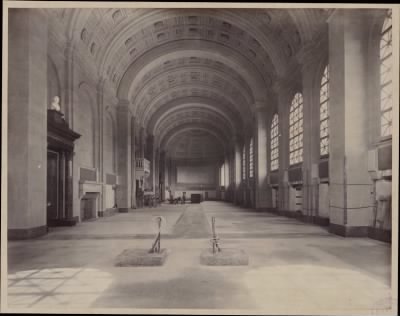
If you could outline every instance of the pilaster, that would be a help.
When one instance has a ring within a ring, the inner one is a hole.
[[[330,199],[330,215],[331,231],[338,234],[345,235],[362,236],[367,234],[368,227],[371,223],[372,211],[372,183],[368,173],[368,149],[367,102],[366,98],[368,70],[366,51],[365,18],[363,12],[339,10],[329,19],[329,32],[330,88],[330,139],[329,171],[330,179],[329,193]]]
[[[120,100],[116,109],[117,119],[117,131],[118,137],[117,146],[118,156],[117,160],[118,164],[118,175],[119,179],[118,188],[116,192],[117,199],[117,203],[120,212],[127,212],[131,207],[131,132],[130,134],[131,126],[131,116],[129,108],[129,100]]]
[[[46,189],[47,163],[47,64],[48,17],[41,10],[19,9],[17,10],[9,10],[9,35],[8,56],[9,60],[8,85],[8,233],[8,239],[23,239],[36,237],[47,233],[47,193]]]

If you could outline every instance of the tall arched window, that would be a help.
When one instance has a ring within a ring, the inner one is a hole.
[[[254,148],[253,139],[252,137],[250,141],[249,152],[249,178],[253,178],[254,176]]]
[[[383,24],[381,35],[380,44],[380,84],[381,88],[380,97],[380,121],[381,129],[380,133],[382,137],[389,136],[392,134],[392,11],[388,9],[386,17]]]
[[[246,151],[245,146],[244,144],[242,151],[242,178],[243,180],[246,179]]]
[[[329,68],[330,67],[326,66],[321,80],[320,95],[320,154],[321,156],[329,154]]]
[[[221,186],[225,186],[225,162],[220,168],[220,184]]]
[[[279,167],[279,123],[278,114],[274,114],[272,122],[271,124],[270,137],[270,149],[271,171],[277,170]]]
[[[235,182],[234,175],[234,165],[233,163],[229,163],[229,175],[230,183],[234,183]]]
[[[302,162],[303,160],[303,98],[301,93],[296,93],[292,101],[290,109],[289,120],[289,150],[290,152],[289,157],[289,161],[290,165]]]

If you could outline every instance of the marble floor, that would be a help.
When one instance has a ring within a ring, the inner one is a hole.
[[[395,315],[396,311],[391,308],[397,305],[397,299],[391,293],[391,249],[389,244],[365,238],[344,238],[328,233],[325,228],[266,213],[262,213],[221,202],[204,202],[199,205],[166,205],[123,213],[89,222],[81,223],[75,227],[52,229],[48,235],[34,240],[8,243],[8,310],[13,311],[78,313],[83,311],[109,313],[160,313],[168,311],[174,313],[194,313],[215,314],[219,313],[262,314],[354,314]],[[154,237],[156,214],[164,217],[161,246],[168,249],[169,254],[166,263],[159,267],[114,267],[115,256],[129,248],[150,248]],[[240,248],[245,250],[249,257],[249,266],[215,267],[201,265],[199,259],[202,250],[210,247],[210,225],[212,216],[216,217],[216,227],[222,248]]]

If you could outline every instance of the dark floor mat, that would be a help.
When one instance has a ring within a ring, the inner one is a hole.
[[[200,205],[189,205],[175,224],[173,228],[173,233],[176,237],[189,238],[204,238],[211,237],[211,229],[203,210]]]

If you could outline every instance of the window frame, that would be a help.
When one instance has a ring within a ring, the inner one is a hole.
[[[246,180],[246,147],[247,146],[243,145],[242,152],[242,180]]]
[[[320,108],[319,106],[320,112],[320,130],[319,128],[320,136],[320,157],[323,158],[329,156],[329,139],[330,141],[329,134],[329,109],[330,93],[329,84],[330,80],[329,75],[329,64],[327,64],[324,69],[324,71],[320,83]],[[326,130],[326,134],[323,136],[323,130]],[[326,92],[323,96],[324,90],[326,87]],[[323,107],[327,107],[325,111],[323,111]],[[326,142],[325,148],[323,143],[325,141]],[[326,116],[321,116],[326,112]],[[322,149],[326,148],[326,152]],[[326,98],[322,99],[324,95]],[[326,124],[326,126],[322,125]]]
[[[393,57],[392,34],[392,10],[388,9],[381,28],[379,43],[379,86],[380,90],[379,95],[380,96],[379,103],[379,136],[382,140],[391,138],[393,133],[392,128],[393,119],[392,115],[393,111],[393,80],[392,76],[393,72]],[[389,132],[384,133],[383,129],[386,125]],[[385,98],[382,95],[386,92],[389,97]],[[386,99],[386,107],[382,108]],[[385,119],[388,124],[383,124]],[[387,77],[383,77],[385,73]]]
[[[253,136],[250,140],[249,147],[249,179],[253,179],[254,177],[254,139]]]
[[[289,112],[289,166],[300,164],[303,162],[303,138],[304,134],[303,121],[303,111],[304,103],[303,96],[301,92],[297,92],[292,99],[292,100]]]
[[[273,171],[279,170],[279,116],[276,112],[273,116],[270,128],[270,170]]]

